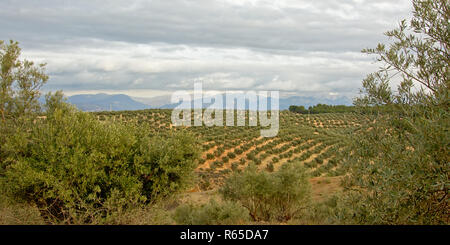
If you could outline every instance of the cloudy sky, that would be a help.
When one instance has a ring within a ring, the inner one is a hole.
[[[39,62],[46,62],[50,79],[44,90],[62,90],[67,94],[107,92],[112,93],[125,93],[133,96],[146,97],[168,94],[175,90],[186,89],[192,90],[194,82],[201,81],[205,90],[279,90],[282,95],[323,96],[355,96],[366,74],[374,71],[378,66],[372,62],[374,58],[360,53],[361,48],[374,47],[379,41],[384,41],[383,32],[396,26],[401,19],[409,16],[412,8],[409,0],[172,0],[125,1],[81,0],[74,1],[64,0],[16,1],[2,0],[0,4],[0,39],[6,40],[11,39],[19,41],[25,58]]]

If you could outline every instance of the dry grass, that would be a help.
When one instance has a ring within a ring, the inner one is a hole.
[[[29,205],[13,203],[9,200],[7,200],[4,196],[0,196],[0,225],[41,225],[46,224],[40,214],[39,210],[35,207]]]
[[[335,177],[319,177],[311,178],[310,181],[312,188],[312,197],[313,201],[320,202],[331,196],[341,193],[343,190],[343,188],[340,183],[341,183],[342,176],[337,176]]]

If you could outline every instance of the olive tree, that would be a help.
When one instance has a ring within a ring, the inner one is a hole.
[[[309,204],[310,200],[311,187],[308,181],[309,177],[301,164],[297,162],[283,164],[278,171],[274,172],[258,171],[258,168],[252,164],[247,167],[244,171],[239,173],[235,172],[226,180],[223,186],[220,190],[222,197],[226,200],[238,202],[247,209],[251,218],[255,221],[269,221],[273,220],[286,221],[299,216]]]
[[[38,100],[40,96],[40,88],[47,82],[48,77],[45,73],[45,64],[36,65],[31,61],[20,59],[21,50],[17,42],[11,41],[7,42],[0,40],[0,64],[1,68],[0,73],[0,143],[0,177],[6,165],[5,161],[15,148],[5,140],[9,139],[12,141],[18,141],[26,144],[25,136],[28,132],[29,125],[32,121],[32,117],[37,115],[35,113],[40,111],[40,106]]]
[[[0,41],[0,62],[1,66],[0,79],[0,107],[1,119],[3,123],[9,118],[10,120],[14,115],[16,117],[39,111],[40,107],[38,101],[40,94],[40,88],[47,82],[48,77],[45,73],[45,64],[34,64],[34,62],[26,60],[19,60],[21,51],[18,42],[10,41],[8,44],[1,40]]]
[[[362,94],[354,103],[361,108],[374,109],[379,112],[359,137],[354,137],[353,149],[348,159],[350,174],[346,182],[351,190],[346,198],[353,210],[352,221],[360,223],[401,224],[440,224],[449,222],[449,203],[448,199],[450,166],[449,141],[449,70],[450,56],[449,52],[450,38],[450,2],[445,0],[413,0],[413,18],[409,21],[403,19],[398,28],[385,33],[392,41],[388,44],[379,44],[376,48],[363,50],[364,53],[375,55],[382,66],[378,71],[367,76],[363,83]],[[399,84],[395,90],[391,88],[394,83]]]

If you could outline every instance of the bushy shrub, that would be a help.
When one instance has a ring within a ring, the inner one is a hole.
[[[214,158],[214,155],[210,153],[207,153],[206,158],[209,160]]]
[[[133,155],[134,159],[132,166],[135,166],[134,171],[140,176],[140,180],[143,184],[143,189],[144,195],[153,199],[160,196],[167,196],[179,191],[184,190],[193,184],[195,177],[194,171],[198,164],[200,153],[197,147],[196,140],[191,134],[181,132],[179,133],[172,133],[150,137],[145,137],[141,135],[138,142],[139,150]],[[138,131],[142,133],[143,129]],[[145,128],[144,124],[141,128]]]
[[[228,152],[227,155],[229,158],[230,159],[234,159],[236,156],[236,154],[232,152]]]
[[[251,152],[246,154],[246,158],[249,160],[253,160],[255,158],[255,154]]]
[[[240,165],[244,165],[246,162],[244,158],[241,158],[239,161],[239,163]]]
[[[215,160],[217,161],[214,161],[211,165],[211,167],[219,168],[223,166],[224,163],[221,161]]]
[[[227,202],[219,203],[212,198],[208,203],[202,205],[186,204],[182,205],[176,209],[173,218],[178,224],[189,225],[228,225],[245,224],[249,220],[248,211],[243,207],[239,204],[235,202]]]
[[[220,173],[224,175],[226,175],[232,172],[232,170],[228,169],[224,169],[220,170]]]
[[[217,149],[215,153],[215,156],[218,157],[221,155],[222,155],[223,151],[224,153],[224,148],[221,147],[217,148]]]
[[[258,221],[262,220],[269,221],[273,219],[280,221],[288,220],[298,215],[307,205],[310,199],[310,186],[307,175],[303,167],[298,162],[293,163],[287,163],[282,166],[279,171],[271,173],[264,171],[259,172],[256,166],[252,165],[248,166],[242,173],[235,173],[226,180],[220,192],[224,199],[234,201],[240,202],[242,206],[248,209],[249,213],[253,220]]]
[[[229,161],[229,157],[225,156],[222,158],[223,163],[227,163]]]
[[[101,122],[97,121],[91,114],[80,112],[63,103],[57,108],[49,108],[46,120],[35,125],[18,139],[9,140],[7,144],[12,148],[16,145],[16,151],[9,154],[9,159],[2,182],[6,194],[16,200],[25,202],[37,206],[43,215],[49,222],[78,223],[100,223],[113,213],[151,201],[160,196],[168,195],[184,188],[192,181],[194,168],[199,155],[194,143],[194,138],[181,132],[164,137],[159,136],[151,137],[145,134],[145,130],[136,126]]]

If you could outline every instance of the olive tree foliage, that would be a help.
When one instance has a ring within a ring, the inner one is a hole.
[[[34,65],[34,62],[26,60],[20,60],[19,58],[21,51],[18,42],[10,41],[8,44],[1,40],[0,41],[0,62],[1,66],[0,81],[0,107],[1,119],[3,123],[8,119],[40,111],[38,100],[40,93],[40,88],[47,82],[48,77],[45,73],[45,64]]]
[[[17,42],[11,41],[7,42],[0,40],[0,63],[1,67],[0,74],[0,132],[2,137],[0,139],[0,173],[2,170],[2,163],[6,156],[7,149],[5,140],[9,137],[20,137],[23,133],[28,124],[32,121],[33,113],[40,112],[40,107],[38,100],[40,93],[39,89],[47,82],[48,77],[45,73],[45,64],[41,64],[37,65],[30,61],[26,60],[19,60],[20,56],[21,50]]]
[[[238,202],[247,209],[251,218],[255,221],[269,221],[273,220],[286,221],[299,216],[308,206],[310,200],[311,188],[305,168],[297,162],[283,164],[278,171],[274,172],[259,171],[256,165],[251,164],[241,173],[236,172],[227,178],[220,192],[224,199],[231,201]]]
[[[378,224],[449,224],[449,191],[450,155],[448,151],[450,139],[449,134],[449,71],[450,55],[449,51],[450,39],[450,2],[446,0],[413,0],[413,18],[409,21],[403,20],[397,29],[384,33],[392,40],[388,45],[380,44],[374,49],[364,49],[364,53],[375,55],[382,65],[378,71],[367,76],[363,83],[362,95],[353,102],[361,108],[390,108],[379,113],[354,141],[353,150],[349,156],[348,163],[351,173],[346,183],[351,190],[346,198],[353,210],[352,222]],[[390,88],[394,82],[398,84],[396,91]]]

